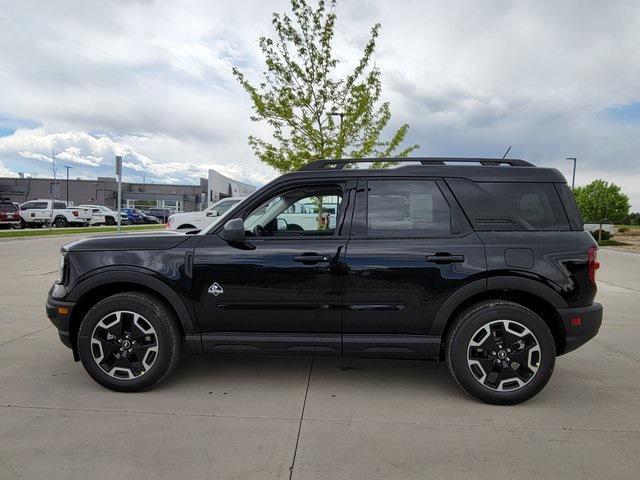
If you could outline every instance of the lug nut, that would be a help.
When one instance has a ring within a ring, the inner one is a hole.
[[[131,347],[129,350],[128,348],[128,352],[132,352],[132,351]]]

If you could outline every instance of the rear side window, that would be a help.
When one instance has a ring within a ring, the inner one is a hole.
[[[461,179],[446,179],[449,185],[476,229],[493,231],[510,230],[531,230],[546,231],[570,230],[569,222],[562,203],[554,185],[550,183],[500,182],[487,182],[477,183]]]
[[[45,202],[29,202],[22,205],[22,209],[24,210],[35,209],[46,209],[47,207],[47,203]]]
[[[0,211],[9,212],[17,211],[17,210],[16,206],[12,203],[0,203]]]
[[[498,204],[512,213],[528,230],[569,230],[568,221],[562,205],[553,184],[519,183],[481,183],[480,186],[490,193]]]
[[[450,208],[439,188],[434,181],[392,180],[368,181],[367,232],[369,236],[421,237],[447,236],[451,234],[451,215]]]

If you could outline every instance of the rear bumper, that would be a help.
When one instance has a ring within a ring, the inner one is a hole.
[[[76,303],[62,301],[49,297],[46,304],[46,314],[49,319],[58,330],[59,337],[63,344],[69,348],[74,349],[70,335],[70,320],[72,311]]]
[[[567,353],[574,350],[596,336],[602,323],[603,309],[602,305],[598,303],[594,303],[590,306],[586,307],[563,309],[558,310],[562,318],[566,334],[566,349],[561,353]]]

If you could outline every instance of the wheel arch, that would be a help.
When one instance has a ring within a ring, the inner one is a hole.
[[[444,342],[457,317],[463,310],[476,303],[486,300],[509,300],[524,306],[538,315],[547,324],[553,335],[558,355],[564,352],[566,345],[566,330],[557,308],[567,308],[565,300],[556,292],[549,287],[533,280],[508,277],[493,277],[471,283],[460,289],[447,299],[438,312],[428,335],[436,335],[441,337]]]
[[[177,230],[190,229],[194,229],[198,228],[191,224],[186,223],[188,224],[183,224],[176,228]]]
[[[113,271],[95,274],[74,288],[68,300],[75,302],[69,321],[69,332],[75,360],[79,360],[76,348],[77,334],[82,320],[91,307],[101,300],[117,293],[132,291],[143,292],[152,295],[162,302],[176,315],[181,335],[184,337],[195,332],[195,328],[191,313],[175,291],[161,281],[146,273],[130,271]]]

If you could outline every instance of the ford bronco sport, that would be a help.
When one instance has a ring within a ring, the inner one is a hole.
[[[493,404],[515,404],[535,396],[550,379],[557,355],[568,353],[596,335],[602,320],[602,306],[595,302],[596,243],[583,228],[581,216],[564,177],[555,169],[536,167],[522,160],[496,159],[411,158],[387,160],[398,163],[417,163],[386,169],[357,169],[358,160],[319,160],[273,181],[226,212],[219,222],[195,234],[173,233],[95,237],[70,243],[61,249],[59,277],[50,290],[46,309],[62,340],[99,384],[117,391],[139,391],[155,386],[171,372],[185,347],[189,352],[245,352],[349,355],[444,360],[457,383],[473,397]]]

